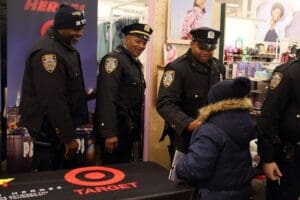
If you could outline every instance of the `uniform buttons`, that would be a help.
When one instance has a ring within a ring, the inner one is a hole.
[[[198,98],[198,95],[196,93],[195,98]]]
[[[105,124],[103,123],[101,123],[101,125],[103,128]]]
[[[133,82],[134,87],[136,84],[136,82]]]
[[[171,124],[171,127],[175,129],[177,127],[173,124]]]
[[[51,39],[54,39],[54,36],[50,36]]]
[[[55,131],[58,135],[60,133],[58,128],[55,128]]]
[[[298,120],[300,118],[300,114],[297,114],[296,117]]]

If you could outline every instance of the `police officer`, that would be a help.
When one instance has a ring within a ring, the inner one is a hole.
[[[129,162],[132,150],[133,142],[140,140],[143,126],[142,122],[145,85],[143,70],[143,66],[138,58],[145,49],[148,41],[153,30],[146,24],[141,24],[137,23],[126,26],[122,29],[122,33],[125,34],[123,45],[117,47],[117,49],[104,56],[100,64],[97,84],[95,116],[94,127],[96,134],[100,139],[101,151],[101,156],[103,164],[108,164]]]
[[[258,121],[258,149],[261,159],[263,170],[268,178],[267,183],[267,200],[297,200],[300,196],[300,113],[300,92],[299,88],[300,82],[300,60],[298,59],[281,65],[276,68],[273,73],[269,83],[269,89],[262,108],[262,114]]]
[[[50,170],[73,167],[76,163],[74,159],[78,146],[76,139],[75,128],[88,123],[88,113],[85,88],[79,53],[73,46],[83,34],[83,28],[86,24],[86,20],[83,11],[79,11],[68,5],[62,4],[58,9],[55,15],[54,22],[54,26],[49,29],[44,36],[41,37],[33,47],[27,57],[22,86],[22,96],[20,106],[21,124],[27,128],[34,141],[34,147],[33,168],[37,171]]]
[[[199,108],[207,104],[207,95],[210,87],[221,80],[225,75],[225,67],[220,61],[213,57],[213,53],[217,46],[217,41],[220,35],[219,31],[206,27],[201,27],[190,32],[192,39],[189,50],[183,55],[168,65],[167,65],[160,85],[157,102],[157,110],[166,122],[164,134],[161,139],[167,134],[169,134],[171,142],[169,149],[171,160],[175,151],[174,144],[177,149],[183,152],[186,152],[189,146],[191,134],[201,123],[197,118]]]

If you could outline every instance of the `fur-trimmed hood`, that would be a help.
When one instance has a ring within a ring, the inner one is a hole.
[[[199,110],[200,115],[199,115],[198,119],[203,122],[205,121],[211,116],[219,112],[231,110],[235,110],[240,109],[247,110],[251,108],[253,106],[251,100],[248,98],[244,98],[240,99],[233,99],[223,100],[216,103],[210,104],[200,109]]]
[[[203,123],[208,125],[212,123],[217,126],[219,131],[222,132],[224,131],[236,144],[248,145],[251,139],[255,138],[255,130],[253,125],[253,121],[249,112],[249,110],[252,106],[251,100],[248,98],[243,98],[241,99],[233,99],[220,101],[216,103],[209,105],[200,109],[200,114],[199,118]]]

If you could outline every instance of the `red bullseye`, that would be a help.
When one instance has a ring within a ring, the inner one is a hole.
[[[101,179],[105,177],[105,174],[97,172],[92,172],[94,173],[89,173],[83,176],[86,178],[89,179]]]
[[[69,172],[65,174],[65,180],[70,183],[77,185],[88,186],[97,186],[110,185],[121,181],[125,178],[125,174],[122,171],[115,169],[107,167],[98,166],[95,166],[91,167],[87,167],[74,169]],[[87,173],[83,175],[85,176],[84,177],[93,181],[79,180],[81,179],[75,177],[81,173]],[[103,180],[95,181],[94,180],[106,178],[104,173],[109,173],[113,175],[112,178],[111,178],[107,180]]]
[[[46,21],[42,26],[40,31],[40,35],[43,36],[46,32],[49,27],[53,25],[54,21],[53,19]]]

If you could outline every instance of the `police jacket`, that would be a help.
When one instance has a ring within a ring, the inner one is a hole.
[[[157,111],[163,118],[175,131],[179,136],[183,133],[188,124],[197,118],[199,108],[207,104],[207,97],[209,89],[212,85],[220,81],[221,75],[225,74],[225,69],[224,65],[214,58],[212,58],[205,64],[200,64],[195,58],[194,59],[190,49],[188,52],[171,63],[167,65],[162,79],[160,85],[157,102]]]
[[[248,109],[252,106],[251,100],[247,98],[241,99],[235,99],[223,100],[205,107],[201,109],[199,119],[204,122],[192,135],[188,153],[178,163],[176,167],[176,175],[181,179],[196,187],[201,196],[200,200],[237,200],[250,199],[251,193],[251,182],[253,174],[252,163],[249,150],[249,143],[255,136],[255,129]]]
[[[75,128],[88,122],[88,113],[85,88],[81,65],[80,57],[78,51],[63,41],[58,32],[51,28],[47,32],[34,46],[31,50],[27,59],[23,79],[22,90],[22,94],[20,106],[21,124],[31,131],[35,132],[39,131],[44,120],[48,120],[57,134],[61,141],[65,143],[75,138]]]
[[[99,68],[97,84],[96,103],[94,127],[98,137],[108,137],[117,136],[121,134],[128,134],[134,137],[136,137],[141,134],[142,124],[142,109],[144,101],[145,82],[142,70],[143,66],[139,60],[133,57],[127,49],[123,46],[119,46],[118,48],[102,58]]]
[[[277,146],[285,142],[290,142],[294,144],[300,141],[300,92],[299,88],[300,80],[300,61],[299,60],[294,60],[277,67],[274,71],[270,80],[268,92],[262,108],[262,114],[258,121],[258,148],[262,162],[271,162],[275,160],[275,151]]]

